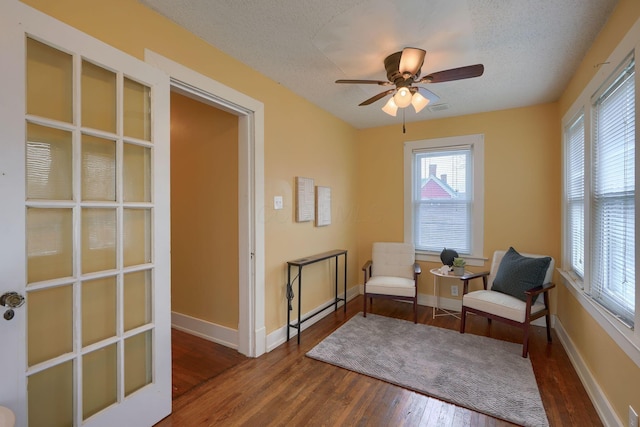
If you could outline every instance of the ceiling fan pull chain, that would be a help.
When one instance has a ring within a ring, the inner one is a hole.
[[[402,112],[403,118],[403,134],[407,133],[406,132],[405,123],[405,111],[403,108]]]

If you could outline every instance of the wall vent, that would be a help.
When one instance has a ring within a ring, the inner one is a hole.
[[[442,104],[438,104],[431,106],[428,107],[428,108],[431,112],[435,112],[447,110],[450,108],[449,104],[444,103]]]

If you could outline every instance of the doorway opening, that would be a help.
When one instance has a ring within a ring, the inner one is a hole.
[[[171,306],[173,327],[232,348],[238,349],[239,300],[239,286],[238,179],[238,117],[174,90],[171,93],[171,249]]]
[[[171,92],[218,109],[237,117],[237,256],[238,308],[237,349],[241,354],[251,357],[257,357],[266,352],[266,335],[264,305],[264,223],[262,209],[264,201],[264,107],[261,103],[213,80],[147,49],[144,56],[147,62],[164,71],[171,76]],[[197,335],[206,336],[212,333],[223,333],[223,342],[232,343],[234,339],[234,328],[212,328],[210,322],[202,322],[190,317],[187,329]]]

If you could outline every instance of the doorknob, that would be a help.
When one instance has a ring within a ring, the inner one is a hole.
[[[23,305],[25,301],[23,296],[16,292],[5,292],[0,298],[0,305],[5,306],[10,308],[5,312],[3,317],[7,320],[13,319],[14,315],[13,308],[17,308]]]
[[[5,292],[0,298],[0,305],[9,307],[10,308],[18,308],[24,304],[25,300],[23,296],[16,292]]]

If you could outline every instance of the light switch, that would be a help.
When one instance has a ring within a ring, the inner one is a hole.
[[[274,209],[277,210],[283,209],[283,197],[281,196],[274,196]]]

